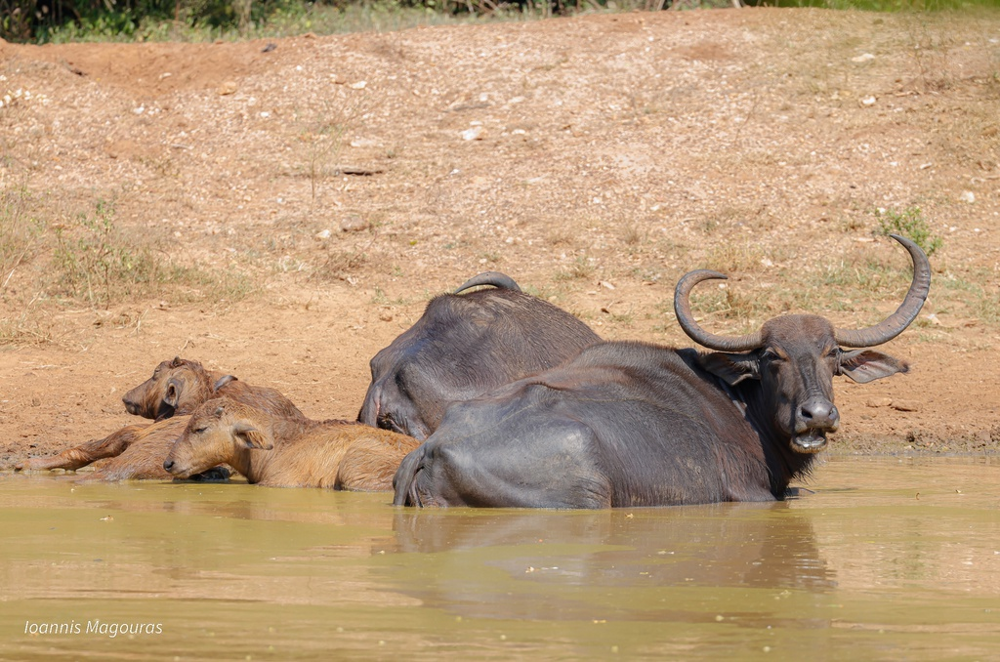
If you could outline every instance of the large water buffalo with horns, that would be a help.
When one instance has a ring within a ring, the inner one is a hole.
[[[436,429],[448,407],[453,403],[471,399],[518,379],[557,365],[600,339],[588,326],[570,314],[547,302],[523,292],[512,278],[497,272],[484,272],[472,278],[452,293],[436,297],[429,302],[421,319],[373,357],[370,363],[372,379],[358,417],[358,422],[403,433],[422,440]],[[493,287],[460,294],[479,285]]]
[[[842,375],[863,383],[908,370],[907,363],[868,348],[892,340],[915,319],[930,289],[930,267],[926,256],[913,241],[893,235],[909,251],[914,269],[910,289],[898,310],[876,326],[858,330],[837,329],[822,316],[784,315],[765,322],[758,332],[735,338],[714,335],[695,323],[688,298],[693,287],[704,280],[726,278],[718,272],[702,270],[686,274],[675,287],[675,309],[680,326],[693,340],[715,351],[707,353],[634,342],[607,342],[589,346],[565,364],[510,384],[481,399],[451,406],[437,431],[403,461],[395,477],[395,505],[563,508],[628,507],[783,499],[790,481],[805,472],[841,421],[833,400],[833,376]]]

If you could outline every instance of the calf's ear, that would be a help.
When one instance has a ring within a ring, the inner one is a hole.
[[[907,373],[910,367],[906,362],[880,352],[869,349],[842,352],[837,374],[846,376],[858,383],[866,383],[898,373]]]
[[[759,362],[756,353],[742,354],[710,353],[700,355],[699,362],[703,368],[719,377],[730,385],[734,385],[746,379],[760,379]]]
[[[180,397],[180,393],[183,386],[182,382],[173,377],[168,380],[163,397],[157,406],[156,419],[158,421],[170,418],[175,414]]]
[[[233,425],[233,434],[239,440],[248,448],[252,449],[269,450],[273,449],[273,445],[265,434],[250,424],[245,422],[239,422]]]
[[[183,385],[181,381],[174,377],[173,377],[168,380],[162,403],[172,408],[176,408],[179,401],[180,395]]]
[[[213,385],[213,392],[216,392],[223,387],[229,383],[233,381],[237,381],[236,377],[232,375],[225,375],[219,378]]]

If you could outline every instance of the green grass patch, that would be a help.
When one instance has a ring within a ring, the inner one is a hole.
[[[87,8],[72,20],[40,24],[33,29],[28,26],[0,26],[0,35],[15,41],[32,41],[37,43],[178,41],[187,42],[235,41],[248,39],[281,38],[309,33],[334,34],[395,31],[420,26],[504,20],[520,20],[532,16],[502,8],[492,11],[469,11],[463,3],[462,10],[443,2],[413,3],[385,0],[348,3],[298,2],[291,1],[251,2],[246,0],[197,2],[178,0],[169,11],[153,2],[130,4],[111,3],[94,8]],[[12,0],[31,4],[34,0]]]
[[[157,243],[123,230],[115,221],[116,207],[113,201],[98,199],[92,211],[78,213],[74,223],[53,228],[52,260],[49,271],[53,277],[47,291],[50,295],[86,302],[94,307],[108,307],[113,304],[152,298],[185,303],[204,301],[230,303],[244,299],[258,291],[259,287],[250,276],[236,269],[219,269],[207,270],[195,265],[179,265],[172,262],[168,254]]]
[[[68,0],[54,5],[35,0],[0,0],[0,37],[9,41],[38,43],[175,41],[202,42],[289,37],[306,33],[325,34],[395,31],[419,26],[500,21],[519,21],[582,13],[651,11],[667,9],[694,10],[732,7],[732,0],[614,0],[557,3],[549,0],[519,2],[483,0],[380,0],[304,2],[297,0],[132,0],[123,3],[112,0]],[[997,0],[744,0],[747,4],[759,6],[802,7],[883,12],[924,12],[997,7]]]
[[[977,298],[975,303],[974,310],[976,317],[985,324],[995,327],[1000,325],[1000,294],[981,292]]]
[[[574,261],[564,269],[562,269],[555,274],[553,278],[556,281],[582,280],[591,278],[595,273],[596,269],[592,260],[585,255],[580,255],[574,259]]]
[[[706,268],[728,275],[736,273],[756,273],[761,271],[764,265],[765,255],[760,247],[749,243],[740,244],[725,242],[712,245],[709,251],[706,261]]]
[[[0,190],[0,296],[3,296],[11,279],[18,268],[32,260],[40,248],[41,239],[45,225],[30,213],[30,194],[25,186],[17,186],[8,189]]]
[[[241,301],[260,291],[259,280],[237,268],[205,269],[193,264],[176,264],[162,245],[142,232],[127,231],[117,224],[115,202],[99,198],[91,209],[78,213],[69,222],[51,223],[42,216],[41,208],[24,187],[10,186],[0,190],[0,303],[4,312],[0,323],[0,346],[44,343],[52,340],[48,322],[51,307],[55,304],[81,304],[98,309],[145,300],[166,301],[170,303],[200,303],[225,304]]]
[[[837,10],[856,10],[880,12],[923,11],[938,11],[959,10],[980,7],[997,8],[997,0],[763,0],[749,3],[761,6],[772,6],[789,8],[806,7],[822,8]]]
[[[773,316],[773,300],[770,292],[752,291],[738,291],[731,284],[723,288],[706,286],[700,291],[692,292],[690,299],[697,318],[703,315],[710,316],[712,321],[706,322],[706,328],[712,327],[714,323],[723,322],[713,331],[717,333],[746,333],[757,329],[767,319]]]
[[[874,213],[878,222],[877,233],[883,235],[898,234],[913,240],[929,256],[933,255],[943,244],[943,240],[931,232],[930,228],[919,207],[914,206],[901,211],[893,209],[878,208]]]
[[[114,222],[115,204],[99,199],[92,213],[80,213],[72,227],[56,227],[53,263],[58,277],[53,287],[56,294],[86,301],[94,306],[106,306],[115,300],[130,299],[151,293],[152,289],[169,277],[150,246],[137,243],[122,233]]]

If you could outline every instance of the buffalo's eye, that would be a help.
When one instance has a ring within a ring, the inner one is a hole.
[[[773,350],[767,349],[762,352],[761,357],[762,361],[767,362],[778,362],[783,359],[775,352]]]
[[[401,433],[405,432],[401,426],[395,420],[391,413],[386,413],[379,416],[376,422],[376,426],[379,428]]]

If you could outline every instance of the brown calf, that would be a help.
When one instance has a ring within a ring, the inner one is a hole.
[[[94,473],[88,475],[82,480],[111,482],[132,479],[136,480],[151,479],[167,480],[173,477],[163,469],[162,463],[172,446],[182,434],[190,419],[190,415],[182,415],[144,425],[126,427],[111,436],[115,436],[130,430],[130,442],[127,448]],[[219,480],[228,478],[230,473],[227,468],[218,467],[196,478],[203,480]]]
[[[169,452],[163,467],[176,477],[187,478],[219,464],[227,464],[245,476],[250,483],[274,487],[320,487],[345,490],[376,491],[392,489],[392,478],[402,458],[419,445],[418,441],[405,435],[346,421],[316,421],[284,419],[228,398],[217,398],[204,403],[193,414],[182,437]]]
[[[271,388],[250,386],[225,373],[207,370],[198,362],[175,357],[172,361],[163,361],[158,365],[149,379],[127,392],[123,397],[123,403],[130,414],[157,420],[168,418],[176,414],[190,414],[200,405],[209,399],[223,395],[257,407],[265,408],[279,416],[287,418],[304,417],[297,407],[279,392]]]
[[[222,395],[266,410],[280,417],[305,419],[304,415],[290,400],[274,389],[249,385],[221,372],[206,370],[200,362],[178,358],[159,363],[151,377],[125,394],[123,401],[130,414],[156,419],[157,423],[127,426],[102,439],[92,440],[49,457],[31,458],[15,465],[15,470],[46,470],[57,469],[76,470],[102,458],[123,456],[95,476],[107,475],[107,480],[119,480],[131,478],[170,478],[162,468],[162,461],[170,447],[183,431],[185,425],[163,426],[158,424],[176,415],[188,415],[205,400]],[[150,446],[141,452],[126,453],[131,446],[139,443]]]

